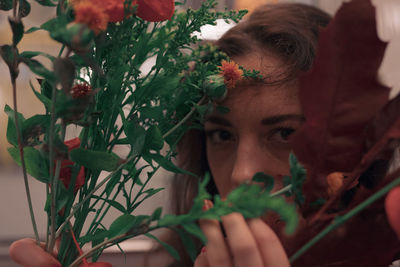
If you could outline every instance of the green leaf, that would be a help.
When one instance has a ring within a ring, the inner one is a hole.
[[[252,181],[257,182],[263,183],[266,191],[269,192],[273,189],[274,185],[274,179],[273,177],[262,172],[258,172],[253,176]]]
[[[106,187],[104,191],[105,192],[107,196],[111,196],[110,195],[115,186],[119,181],[120,180],[122,171],[118,171],[120,172],[116,172],[112,177],[107,183]]]
[[[27,34],[32,33],[36,31],[41,30],[41,28],[39,27],[34,27],[36,26],[29,28],[26,32],[25,30],[25,34]]]
[[[143,227],[142,223],[147,219],[150,217],[144,215],[136,216],[129,214],[124,214],[117,218],[110,226],[108,233],[108,238],[111,238],[122,234],[129,233],[134,233],[138,232],[138,233],[143,230],[142,227]]]
[[[40,93],[35,90],[31,82],[30,81],[30,85],[33,92],[38,99],[43,103],[47,110],[50,110],[51,108],[51,103],[52,105],[51,99],[50,99],[43,94]]]
[[[206,237],[199,226],[195,223],[187,223],[189,224],[184,224],[181,226],[185,229],[184,230],[200,239],[204,244],[207,243],[207,239]]]
[[[16,19],[11,17],[9,17],[9,22],[12,30],[13,36],[13,43],[15,46],[19,43],[23,36],[24,32],[24,26],[22,23],[21,19],[17,18]]]
[[[18,145],[17,132],[15,127],[15,123],[14,110],[10,108],[7,104],[4,109],[5,112],[8,116],[7,135],[6,133],[7,140],[9,143],[17,147]],[[17,113],[18,123],[19,123],[19,127],[22,128],[23,123],[25,119],[21,113]]]
[[[24,151],[24,156],[27,173],[29,174],[38,180],[45,183],[49,183],[49,173],[47,164],[47,160],[43,157],[39,151],[32,147],[25,147],[23,151]],[[20,167],[21,165],[20,154],[19,149],[15,148],[8,148],[8,151],[11,156],[16,162]]]
[[[34,137],[32,138],[36,138],[40,135],[43,134],[50,124],[50,115],[36,115],[25,120],[22,125],[22,134],[24,142],[24,144],[26,144],[29,138]]]
[[[295,201],[298,205],[302,205],[304,203],[305,199],[305,198],[302,192],[302,187],[307,177],[305,168],[298,162],[294,154],[292,152],[289,156],[290,171],[291,175],[292,191],[295,197]]]
[[[35,0],[36,2],[43,6],[55,6],[57,5],[50,0]]]
[[[182,241],[184,246],[192,261],[194,262],[198,255],[198,250],[197,252],[196,246],[193,240],[188,233],[178,228],[173,229],[178,233],[179,236]]]
[[[53,81],[55,80],[55,78],[54,74],[45,67],[38,61],[33,59],[23,58],[20,60],[25,63],[30,69],[32,72],[46,79]]]
[[[70,196],[67,189],[64,186],[62,182],[58,182],[58,188],[57,193],[58,191],[56,202],[56,212],[58,212],[62,210],[67,204],[70,198]],[[49,214],[50,214],[51,206],[51,196],[49,193],[47,196],[45,205],[44,210],[45,211]]]
[[[185,170],[178,167],[169,160],[163,156],[159,154],[150,153],[149,156],[155,161],[163,168],[168,171],[176,173],[180,173],[196,176],[196,175],[190,172]]]
[[[0,10],[2,10],[7,11],[12,9],[13,7],[13,0],[0,0]]]
[[[92,241],[92,247],[94,247],[101,243],[105,240],[105,236],[104,235],[108,232],[104,229],[96,229],[95,233],[94,231],[94,236],[95,236],[93,240]],[[97,261],[97,259],[101,254],[102,250],[101,249],[98,253],[93,256],[93,261]]]
[[[130,144],[132,145],[132,149],[134,150],[134,154],[137,155],[141,154],[145,144],[146,136],[146,130],[141,126],[135,123],[128,121],[127,120],[124,124],[124,131],[127,136],[128,139]]]
[[[33,57],[41,55],[51,60],[51,61],[55,60],[55,57],[49,54],[43,52],[35,51],[25,51],[19,54],[20,57],[25,58],[31,59]]]
[[[82,148],[78,148],[70,151],[70,157],[72,161],[76,163],[89,169],[96,170],[115,171],[113,170],[117,169],[121,162],[121,160],[116,154],[112,153],[104,152],[100,151],[88,150]]]
[[[151,216],[151,221],[156,221],[160,219],[162,212],[162,207],[158,207],[153,213]]]
[[[103,200],[104,201],[109,204],[116,209],[122,212],[122,213],[126,213],[126,209],[118,202],[114,200],[104,198],[94,195],[93,194],[92,198],[97,199]]]
[[[9,68],[12,69],[13,67],[15,57],[17,53],[14,53],[14,49],[9,45],[2,45],[4,46],[0,46],[0,54],[3,59]]]
[[[156,241],[161,245],[164,247],[164,248],[175,260],[180,261],[180,257],[178,252],[170,245],[162,241],[155,236],[149,233],[145,233],[144,235],[155,240]]]
[[[160,130],[157,125],[152,125],[147,131],[147,133],[145,143],[146,144],[145,146],[149,149],[158,151],[162,149],[164,145],[164,138],[163,140],[162,134]]]
[[[24,17],[28,16],[31,10],[31,6],[30,3],[25,0],[19,0],[19,4],[18,11],[19,16],[23,18]]]
[[[78,240],[79,242],[84,244],[88,242],[95,241],[95,242],[102,240],[104,240],[108,235],[108,231],[106,230],[101,229],[97,229],[94,234],[90,235],[90,234],[79,238]],[[103,241],[99,242],[101,243]],[[102,231],[99,231],[100,230]]]

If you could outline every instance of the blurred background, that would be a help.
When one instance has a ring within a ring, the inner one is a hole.
[[[6,136],[7,118],[3,111],[5,104],[12,105],[12,93],[8,70],[4,62],[0,58],[0,213],[0,266],[5,267],[18,266],[9,260],[8,253],[8,247],[12,241],[20,238],[33,236],[33,232],[28,211],[21,169],[13,163],[7,152],[8,144],[5,137]],[[123,245],[126,252],[127,259],[116,249],[110,249],[104,256],[116,266],[134,266],[145,266],[147,260],[147,266],[165,266],[166,258],[164,254],[154,250],[154,245],[150,240],[140,239],[130,241]],[[393,88],[392,96],[398,92],[400,87],[400,33],[395,37],[391,38],[379,75],[383,83]],[[251,11],[257,6],[264,3],[291,2],[298,2],[318,6],[333,15],[343,0],[230,0],[220,0],[218,5],[219,9],[247,9]],[[34,81],[33,77],[22,63],[19,67],[21,71],[18,80],[18,95],[19,111],[28,117],[43,111],[41,106],[34,96],[29,86],[29,81]],[[165,187],[166,189],[148,200],[136,213],[147,214],[160,206],[164,206],[164,213],[168,212],[169,195],[168,186],[171,180],[171,174],[161,171],[152,181],[154,187]],[[51,40],[45,31],[38,31],[34,33],[25,35],[19,46],[20,51],[29,50],[37,50],[56,55],[60,46]],[[34,205],[37,222],[41,236],[45,234],[46,217],[43,210],[45,199],[45,186],[34,179],[30,179],[31,192]],[[32,11],[28,18],[24,19],[25,29],[39,25],[52,17],[55,11],[51,8],[39,7],[34,1],[30,1],[32,5]],[[0,45],[11,43],[11,34],[7,20],[8,13],[0,11]],[[222,25],[219,29],[207,27],[203,35],[212,38],[226,26]],[[201,0],[187,0],[186,7],[196,8],[200,6]],[[143,257],[148,253],[152,253],[152,257]],[[121,214],[115,213],[111,217],[115,218]],[[400,29],[400,21],[397,21],[397,28]],[[49,67],[49,62],[41,61]]]

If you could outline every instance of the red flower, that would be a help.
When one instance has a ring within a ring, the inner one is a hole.
[[[109,23],[109,17],[103,8],[103,7],[96,4],[91,1],[80,1],[74,5],[75,15],[75,22],[85,24],[96,34],[107,29],[108,21]]]
[[[137,16],[147,21],[153,22],[157,22],[166,20],[171,18],[173,14],[175,9],[174,0],[138,0],[138,5],[136,13]]]
[[[74,99],[79,98],[83,96],[84,96],[88,95],[91,91],[92,90],[91,86],[87,83],[77,83],[79,84],[75,84],[71,89],[71,94]]]
[[[222,60],[220,68],[220,74],[224,77],[224,81],[225,85],[229,88],[233,88],[235,87],[237,82],[242,79],[243,73],[243,72],[239,67],[234,61],[230,61]]]
[[[71,169],[74,164],[71,160],[62,160],[61,162],[61,166],[59,178],[63,183],[66,188],[69,188],[69,186],[71,179],[72,169]],[[80,169],[76,179],[74,190],[75,194],[84,184],[85,180],[85,173],[83,165]],[[68,147],[68,151],[70,151],[76,148],[79,148],[80,144],[80,140],[79,138],[75,138],[64,142],[64,144]]]
[[[101,6],[109,17],[109,21],[112,22],[118,22],[122,21],[125,17],[125,13],[124,0],[104,0],[100,1],[96,0],[90,0],[95,4]],[[136,5],[136,0],[133,0],[131,4],[130,8]]]

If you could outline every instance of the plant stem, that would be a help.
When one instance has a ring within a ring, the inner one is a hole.
[[[128,235],[126,233],[117,236],[110,239],[108,239],[97,245],[88,251],[79,256],[76,260],[69,265],[69,267],[74,267],[78,265],[81,261],[83,259],[89,256],[98,249],[102,247],[119,239],[123,238]]]
[[[394,187],[400,184],[400,176],[394,180],[375,193],[357,206],[346,214],[345,215],[336,217],[333,222],[324,229],[312,239],[303,246],[294,254],[290,258],[290,262],[294,262],[297,259],[315,244],[330,232],[343,224],[348,220],[359,213],[367,207],[377,200],[382,197]],[[399,171],[393,173],[397,176]]]
[[[110,179],[128,163],[135,158],[135,156],[131,156],[114,171],[104,178],[101,182],[97,184],[95,188],[86,195],[80,202],[73,206],[71,213],[69,215],[58,229],[56,233],[56,238],[60,235],[63,229],[68,223],[78,209],[89,199],[90,199],[93,194]]]
[[[24,156],[23,146],[22,142],[21,131],[19,125],[18,117],[17,100],[16,79],[14,78],[12,79],[13,95],[13,102],[14,114],[15,126],[17,134],[18,145],[20,154],[21,164],[23,173],[25,189],[27,198],[30,215],[34,232],[36,241],[39,246],[40,243],[39,236],[37,228],[37,226],[33,209],[32,201],[31,197],[29,184]]]
[[[55,242],[56,214],[56,184],[55,186],[57,173],[54,172],[54,140],[56,117],[55,113],[56,99],[57,90],[55,85],[53,85],[52,91],[51,108],[51,112],[50,110],[51,117],[49,133],[49,163],[50,189],[51,200],[50,221],[51,221],[50,226],[50,237],[49,241],[46,245],[46,251],[51,252],[53,248]],[[56,163],[56,169],[59,168],[60,163],[58,160]]]
[[[292,186],[291,184],[289,185],[288,185],[285,187],[275,192],[270,195],[272,197],[278,196],[287,192],[290,190],[291,190]]]
[[[13,61],[12,68],[10,65],[9,68],[10,74],[13,92],[13,100],[14,118],[15,126],[17,137],[18,146],[20,154],[21,164],[24,180],[25,190],[27,198],[30,215],[35,236],[36,241],[39,246],[40,242],[36,222],[34,214],[29,184],[24,156],[22,131],[21,131],[18,118],[17,93],[16,80],[19,72],[18,69],[17,50],[16,43],[13,42],[12,46],[13,56]],[[13,0],[13,15],[14,19],[17,19],[17,12],[18,2],[17,0]]]
[[[186,114],[186,116],[173,127],[161,137],[165,138],[164,139],[170,135],[172,133],[184,123],[192,116],[196,109],[197,108],[193,107],[192,108],[188,114]],[[207,96],[203,96],[199,101],[197,104],[197,105],[201,105],[205,99],[206,97]]]

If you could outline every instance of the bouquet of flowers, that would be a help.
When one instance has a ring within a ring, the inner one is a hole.
[[[203,212],[203,201],[211,197],[206,191],[209,175],[199,178],[198,194],[188,215],[165,215],[160,207],[150,214],[132,215],[136,208],[163,188],[149,188],[148,183],[160,167],[172,172],[195,175],[176,166],[173,161],[177,144],[186,131],[199,127],[203,116],[213,108],[226,112],[224,107],[214,105],[214,100],[224,97],[227,87],[233,87],[242,76],[258,79],[259,73],[241,68],[210,44],[199,44],[196,34],[204,24],[214,24],[217,18],[238,21],[246,12],[215,12],[216,0],[206,0],[198,10],[174,11],[183,3],[170,0],[58,0],[36,0],[39,5],[56,7],[56,17],[37,27],[24,29],[23,18],[29,15],[30,5],[27,0],[0,0],[0,10],[13,10],[9,20],[13,35],[12,43],[0,46],[0,53],[9,70],[14,96],[14,105],[4,107],[8,117],[7,136],[10,154],[23,170],[31,218],[37,241],[39,240],[29,192],[28,174],[45,184],[47,192],[45,207],[48,217],[46,241],[46,250],[52,252],[57,238],[61,238],[58,259],[64,266],[108,266],[96,261],[105,248],[139,235],[145,235],[159,242],[178,260],[180,255],[173,248],[150,233],[154,229],[167,228],[177,231],[193,260],[197,255],[192,236],[205,242],[205,237],[196,222],[201,218],[216,219],[234,211],[242,213],[246,218],[259,217],[267,210],[274,210],[285,220],[287,232],[293,232],[297,224],[296,207],[275,195],[292,194],[313,231],[304,231],[304,236],[323,230],[291,257],[295,260],[323,237],[363,210],[400,183],[399,169],[372,184],[361,174],[394,150],[394,142],[399,139],[399,96],[389,102],[388,89],[376,83],[376,72],[386,46],[376,38],[373,8],[368,5],[360,19],[363,30],[353,29],[352,20],[359,5],[365,7],[366,0],[357,0],[345,5],[321,37],[319,52],[312,71],[300,79],[300,99],[307,120],[291,139],[294,152],[307,169],[308,175],[292,154],[290,160],[292,178],[286,177],[284,189],[271,195],[273,177],[258,172],[252,179],[265,187],[252,183],[241,185],[230,193],[225,202],[215,195],[213,208]],[[16,81],[20,64],[26,64],[36,76],[41,88],[31,88],[45,109],[45,113],[26,118],[18,110]],[[45,31],[62,46],[57,57],[41,51],[19,51],[18,44],[24,35],[38,30]],[[101,222],[111,208],[122,212],[108,227]],[[77,127],[80,133],[72,139],[65,140],[69,126]],[[359,44],[370,44],[378,53],[370,57],[368,49],[360,49]],[[51,61],[53,68],[48,70],[36,57],[44,57]],[[129,147],[127,156],[115,154],[117,146]],[[351,191],[355,195],[350,202],[343,202],[344,196]],[[83,254],[81,247],[89,242],[92,248]],[[154,62],[148,72],[142,69],[150,61]],[[345,45],[338,46],[331,40],[341,40]],[[118,196],[124,199],[123,203],[115,201]],[[349,107],[354,112],[348,117]],[[103,172],[106,178],[99,178]]]
[[[232,195],[230,204],[217,200],[214,208],[207,212],[202,212],[203,200],[210,197],[205,189],[207,178],[199,185],[199,194],[189,214],[182,216],[162,215],[162,209],[157,207],[152,214],[132,215],[136,208],[163,188],[152,188],[147,186],[154,173],[160,168],[177,173],[189,173],[172,163],[177,142],[188,129],[198,126],[202,116],[212,108],[212,101],[223,96],[227,87],[242,76],[258,76],[255,72],[241,70],[234,64],[229,64],[227,57],[211,45],[197,45],[198,39],[194,33],[199,31],[201,26],[214,23],[219,18],[237,21],[247,12],[215,11],[216,1],[206,0],[198,10],[189,9],[183,12],[174,12],[182,3],[171,0],[109,0],[105,1],[83,0],[36,0],[41,6],[55,6],[58,15],[43,24],[29,29],[24,29],[23,18],[29,15],[31,5],[25,0],[15,1],[7,0],[0,3],[0,10],[13,10],[9,20],[13,35],[12,44],[0,46],[1,56],[9,68],[14,95],[13,107],[6,106],[5,111],[8,115],[7,139],[11,145],[8,151],[17,163],[22,166],[33,227],[38,243],[39,239],[29,192],[28,174],[45,184],[47,193],[45,207],[48,217],[46,241],[46,251],[53,251],[56,239],[61,238],[58,257],[63,266],[76,266],[83,262],[87,267],[89,255],[95,263],[104,248],[138,235],[145,235],[158,241],[175,257],[180,258],[175,250],[151,234],[152,230],[165,227],[175,229],[180,226],[182,235],[193,235],[205,242],[205,237],[195,222],[201,217],[217,218],[234,210],[247,212],[247,216],[259,216],[268,205],[274,208],[290,206],[280,198],[273,204],[266,204],[265,198],[270,198],[269,192],[263,191],[257,186],[248,186],[247,198]],[[34,94],[45,108],[45,113],[26,118],[18,110],[16,95],[18,91],[16,84],[19,64],[26,64],[36,76],[41,88],[32,87]],[[47,31],[52,38],[63,45],[57,57],[42,51],[19,51],[18,44],[24,35],[35,31]],[[118,209],[122,214],[109,226],[102,225],[102,221],[110,209]],[[295,228],[296,217],[293,209],[283,209],[291,231]],[[79,134],[72,139],[65,141],[66,133],[71,125],[80,129]],[[191,238],[183,238],[190,255],[194,258],[196,254]],[[115,153],[116,146],[125,146],[129,148],[128,156],[124,157]],[[38,61],[36,57],[44,57],[51,61],[53,68],[48,69]],[[257,201],[262,204],[248,210],[248,204],[255,201],[254,192],[261,196]],[[151,59],[154,63],[149,71],[143,72],[143,67]],[[81,247],[87,243],[91,243],[92,248],[83,254]],[[126,203],[119,203],[114,199],[121,195]],[[92,220],[87,219],[90,212],[94,215]],[[107,177],[98,179],[104,171]],[[146,164],[137,164],[140,160]]]

